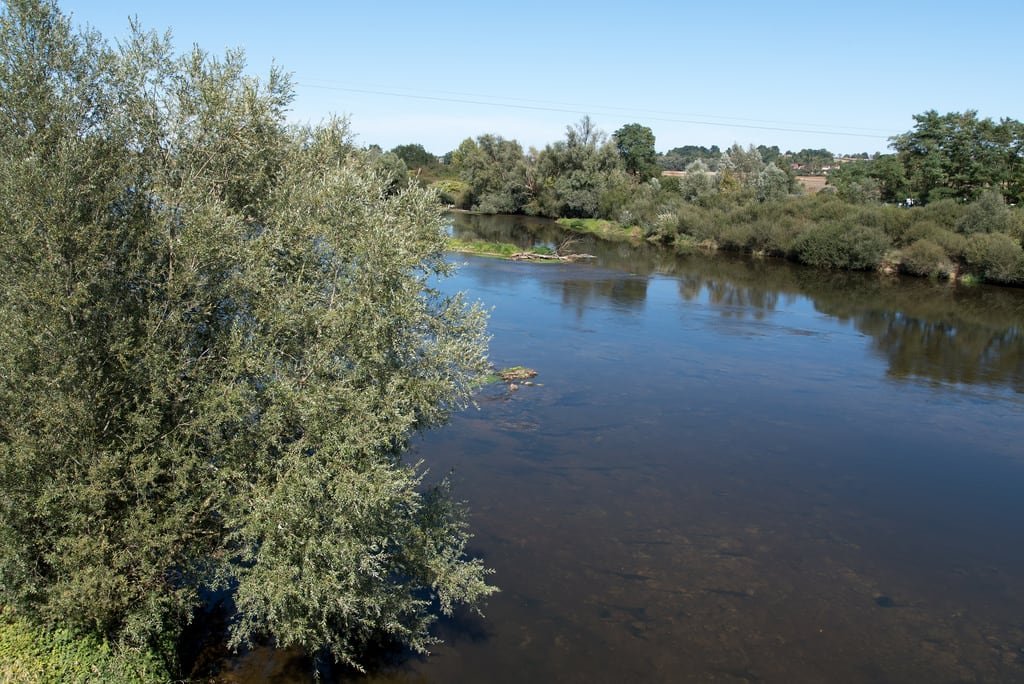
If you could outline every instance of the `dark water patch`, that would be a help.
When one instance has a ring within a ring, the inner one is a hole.
[[[703,591],[709,594],[731,598],[744,599],[749,599],[754,595],[745,591],[740,591],[721,588],[705,588]]]
[[[873,598],[876,605],[882,608],[892,608],[897,606],[896,602],[890,597],[885,595],[880,595]]]

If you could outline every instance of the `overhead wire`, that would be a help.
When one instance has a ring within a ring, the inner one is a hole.
[[[616,111],[634,115],[638,113],[680,117],[698,117],[702,119],[717,119],[789,126],[806,126],[823,129],[827,132],[832,132],[838,129],[871,132],[890,135],[889,129],[833,124],[820,124],[809,122],[786,121],[703,113],[688,113],[651,109],[638,109],[634,107],[619,107],[611,105],[600,105],[560,102],[540,99],[433,89],[427,90],[419,88],[386,86],[346,83],[320,78],[302,79],[308,82],[298,84],[313,88],[334,89],[353,89],[359,92],[367,90],[400,96],[404,93],[394,93],[390,91],[407,91],[427,93],[432,97],[445,95],[477,99],[531,103],[553,107],[573,108],[572,111],[591,112],[598,110]]]
[[[880,129],[838,126],[826,127],[808,123],[795,123],[791,125],[767,125],[772,123],[783,124],[787,122],[712,115],[691,115],[653,110],[642,110],[594,105],[580,105],[522,98],[460,94],[443,91],[435,91],[443,94],[434,95],[397,92],[395,88],[367,87],[356,87],[337,84],[310,82],[318,79],[303,79],[296,82],[297,86],[315,89],[459,104],[465,104],[512,109],[579,114],[606,114],[634,116],[640,113],[647,113],[642,118],[650,121],[785,132],[832,135],[880,140],[888,139],[889,135],[880,134]],[[879,131],[879,133],[855,132],[859,131]],[[493,98],[498,101],[489,101],[484,98]],[[844,127],[851,130],[836,130]],[[716,118],[724,121],[707,120]],[[791,126],[806,126],[801,128]]]

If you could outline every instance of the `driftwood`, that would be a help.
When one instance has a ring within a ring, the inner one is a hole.
[[[511,255],[509,258],[513,260],[552,260],[573,262],[580,260],[597,258],[593,255],[582,253],[576,253],[564,254],[564,251],[573,244],[578,241],[576,237],[570,236],[562,241],[552,254],[533,252],[522,252]]]
[[[510,255],[508,259],[515,260],[548,260],[567,261],[571,262],[586,259],[590,259],[597,258],[593,255],[585,254],[572,254],[566,255],[548,254],[532,252],[521,252]]]

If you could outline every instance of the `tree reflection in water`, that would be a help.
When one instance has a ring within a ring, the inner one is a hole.
[[[677,256],[663,247],[646,244],[611,243],[578,236],[573,249],[598,256],[594,266],[582,265],[566,270],[557,281],[546,281],[545,287],[560,288],[563,303],[581,314],[590,301],[606,300],[622,311],[642,310],[652,275],[675,276],[680,297],[687,302],[702,300],[726,317],[768,319],[780,303],[806,297],[818,312],[852,323],[858,331],[872,338],[874,351],[887,360],[889,377],[900,379],[922,379],[933,382],[1000,386],[1024,393],[1024,290],[985,286],[954,286],[942,281],[882,276],[872,273],[819,271],[776,260],[740,257],[725,254]],[[456,214],[451,217],[453,233],[459,237],[516,243],[523,247],[560,244],[568,235],[557,223],[537,218]],[[600,277],[600,268],[628,272],[630,276]]]

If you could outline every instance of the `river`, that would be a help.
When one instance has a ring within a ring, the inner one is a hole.
[[[445,285],[491,307],[492,359],[496,366],[525,365],[538,370],[535,386],[492,386],[480,394],[477,405],[416,440],[409,458],[423,459],[437,477],[452,470],[458,496],[470,504],[473,551],[495,570],[492,581],[502,589],[484,605],[485,618],[463,613],[437,624],[442,643],[428,659],[400,654],[381,660],[364,679],[371,682],[607,682],[630,681],[803,682],[917,682],[1024,681],[1024,291],[852,273],[827,273],[768,260],[702,256],[676,257],[654,247],[605,244],[582,239],[571,247],[598,256],[592,263],[534,264],[452,255],[465,265]],[[453,233],[529,244],[559,244],[564,237],[553,223],[520,218],[455,215]],[[310,681],[302,661],[256,652],[226,667],[226,680]]]

